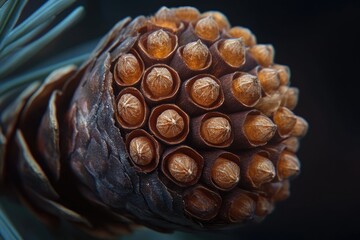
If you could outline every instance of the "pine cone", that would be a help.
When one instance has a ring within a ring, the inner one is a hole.
[[[41,86],[34,84],[27,88],[7,110],[2,119],[3,138],[0,133],[0,147],[4,149],[0,164],[4,158],[5,183],[15,187],[22,201],[47,222],[54,223],[59,218],[72,222],[89,232],[100,235],[114,235],[131,230],[135,225],[143,225],[160,231],[221,229],[261,220],[273,210],[274,203],[289,197],[289,180],[300,173],[300,164],[296,155],[299,145],[299,139],[305,135],[308,126],[305,120],[292,112],[297,103],[299,89],[289,86],[290,71],[287,66],[273,63],[274,50],[271,45],[257,44],[255,37],[250,30],[242,27],[231,27],[225,16],[218,12],[201,13],[191,6],[169,9],[164,7],[151,17],[138,17],[132,21],[128,18],[121,21],[106,35],[85,64],[79,70],[72,66],[59,69],[51,74]]]

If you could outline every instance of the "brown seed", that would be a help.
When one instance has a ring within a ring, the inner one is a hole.
[[[296,123],[296,117],[290,110],[285,107],[281,107],[274,113],[273,118],[274,122],[277,126],[278,131],[280,135],[285,136],[291,133]]]
[[[218,25],[214,19],[214,18],[210,16],[201,19],[196,23],[195,27],[195,31],[196,35],[202,39],[210,41],[212,41],[216,40],[219,36],[219,29]]]
[[[288,151],[283,151],[280,156],[277,168],[278,176],[281,179],[286,179],[299,174],[300,170],[300,163],[296,155]]]
[[[249,142],[262,145],[269,141],[274,135],[276,131],[277,127],[274,124],[268,117],[261,115],[248,115],[245,121],[244,126],[244,131],[245,135]]]
[[[219,52],[222,57],[226,63],[235,68],[242,66],[245,62],[245,46],[241,38],[237,38],[239,39],[227,39],[220,43],[219,46]]]
[[[175,16],[175,12],[173,10],[166,7],[161,7],[157,12],[153,18],[151,20],[158,26],[175,30],[178,28],[178,24],[177,24]]]
[[[290,151],[295,153],[296,152],[297,152],[300,146],[300,142],[298,138],[296,137],[290,137],[288,138],[283,141],[282,140],[282,144],[286,145],[286,149]]]
[[[272,203],[266,198],[261,196],[258,196],[256,203],[256,209],[255,214],[258,216],[264,217],[265,216],[272,212],[274,207]]]
[[[121,119],[131,126],[135,126],[141,123],[144,119],[144,107],[140,100],[137,97],[130,93],[124,93],[120,98],[117,105],[119,116],[120,114]]]
[[[187,44],[186,44],[183,50],[182,55],[184,61],[189,68],[193,70],[198,70],[204,68],[207,64],[210,53],[209,50],[206,45],[205,45],[200,41],[202,40],[199,40],[195,42],[191,42]]]
[[[168,168],[169,172],[174,179],[179,182],[184,183],[188,183],[194,180],[198,175],[198,167],[196,161],[187,155],[182,153],[176,153],[169,157],[168,162]]]
[[[258,72],[257,76],[263,90],[266,94],[271,94],[278,90],[280,86],[280,81],[279,76],[277,70],[276,70],[269,68],[263,68]]]
[[[154,67],[146,77],[145,82],[149,90],[153,96],[158,98],[167,96],[172,92],[174,83],[172,76],[170,72],[167,68],[163,67]]]
[[[232,80],[232,91],[234,95],[234,96],[238,101],[246,106],[251,106],[257,102],[261,96],[261,88],[257,79],[255,76],[248,74],[244,74]]]
[[[274,69],[278,71],[278,73],[280,81],[280,85],[285,86],[289,85],[290,81],[290,74],[291,76],[290,70],[288,66],[277,64],[275,64],[271,67]]]
[[[244,221],[252,218],[256,207],[256,203],[255,202],[252,198],[247,195],[243,193],[239,194],[231,205],[229,209],[229,217],[231,221],[236,222],[242,222]]]
[[[298,88],[293,87],[289,87],[285,93],[284,93],[282,97],[283,99],[283,101],[282,101],[285,107],[290,108],[288,109],[293,110],[296,106],[298,102],[299,95],[299,91]]]
[[[270,116],[280,107],[282,99],[282,97],[278,92],[274,93],[274,94],[262,97],[256,105],[255,108],[262,112],[264,114],[268,116]]]
[[[142,74],[142,71],[141,66],[138,60],[133,54],[129,53],[121,56],[120,57],[116,65],[117,76],[119,76],[121,81],[126,84],[133,84],[139,80]]]
[[[285,180],[281,182],[280,183],[280,187],[276,193],[272,196],[272,200],[276,202],[285,200],[286,199],[290,196],[290,184],[289,180]]]
[[[252,46],[256,44],[256,39],[255,37],[249,29],[247,28],[237,26],[232,28],[228,31],[228,33],[229,35],[234,38],[242,38],[246,46]]]
[[[175,14],[178,19],[187,22],[191,22],[195,21],[199,18],[200,14],[200,13],[196,8],[192,7],[179,7],[174,9]]]
[[[148,36],[146,45],[148,54],[155,58],[159,59],[167,57],[171,52],[173,50],[173,46],[172,41],[168,33],[161,29],[156,31],[155,31]]]
[[[298,116],[296,116],[296,123],[294,127],[292,133],[291,131],[291,136],[297,137],[301,137],[305,136],[308,130],[308,125],[307,121],[303,118]]]
[[[172,138],[178,136],[184,129],[184,120],[180,114],[176,111],[172,109],[169,109],[164,111],[157,117],[156,128],[161,135],[166,138]]]
[[[215,217],[219,210],[221,203],[221,199],[219,195],[203,187],[199,187],[192,189],[189,193],[184,196],[184,200],[185,210],[192,216],[201,220],[209,220]]]
[[[252,46],[249,50],[250,53],[255,60],[261,65],[265,67],[269,67],[273,62],[274,56],[274,49],[272,45],[258,44],[259,45]]]
[[[153,161],[155,157],[155,151],[153,146],[151,140],[144,136],[139,136],[141,137],[136,137],[131,140],[130,142],[129,149],[129,153],[132,160],[137,164],[143,166],[147,165]]]
[[[275,175],[275,168],[271,161],[267,158],[259,154],[255,154],[249,166],[249,176],[256,187],[260,187],[263,184],[269,182],[274,179]]]
[[[203,122],[201,125],[201,135],[204,140],[212,144],[216,145],[220,145],[230,139],[231,135],[231,127],[230,123],[226,118],[222,117],[211,117]]]
[[[233,187],[239,182],[240,176],[240,170],[239,166],[232,161],[221,157],[217,159],[216,159],[214,164],[212,167],[211,173],[212,181],[219,187],[223,189],[228,189]]]
[[[220,29],[228,29],[230,28],[230,24],[226,16],[222,13],[218,11],[210,11],[203,13],[202,16],[211,16],[215,21]]]
[[[220,87],[218,83],[211,78],[209,77],[204,77],[196,80],[192,85],[190,94],[193,101],[198,104],[204,107],[208,107],[212,105],[219,97],[220,91]]]

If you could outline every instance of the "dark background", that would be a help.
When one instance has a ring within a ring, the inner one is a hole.
[[[359,138],[360,132],[359,96],[358,83],[360,79],[360,50],[360,1],[308,1],[259,1],[255,0],[233,1],[218,0],[184,1],[170,1],[132,0],[128,1],[108,0],[79,1],[86,9],[86,16],[79,24],[50,46],[48,52],[41,52],[40,57],[51,55],[104,35],[115,23],[126,16],[149,15],[155,13],[162,5],[171,6],[193,5],[201,11],[218,10],[227,15],[233,26],[238,25],[250,28],[256,36],[259,43],[272,43],[276,50],[275,61],[290,66],[292,75],[290,83],[300,89],[300,100],[295,112],[306,119],[310,125],[309,134],[301,141],[301,148],[298,155],[302,164],[302,174],[292,182],[290,199],[277,205],[276,210],[260,225],[245,227],[234,233],[229,232],[215,238],[242,239],[302,239],[319,238],[323,239],[360,237],[359,219],[360,211],[360,142]],[[36,8],[41,1],[30,1],[29,11]]]

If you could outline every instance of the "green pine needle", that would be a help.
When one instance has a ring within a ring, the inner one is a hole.
[[[88,58],[89,54],[85,54],[78,56],[58,63],[35,70],[25,73],[18,77],[13,78],[8,80],[1,85],[0,91],[0,95],[4,94],[4,93],[9,91],[11,89],[39,80],[44,79],[53,71],[61,67],[72,64],[78,65],[85,61]]]
[[[35,28],[40,24],[55,16],[56,16],[66,9],[76,1],[77,0],[62,0],[58,1],[49,1],[47,2],[43,5],[35,12],[28,18],[20,24],[14,29],[10,32],[4,41],[5,46],[19,38],[29,32]]]
[[[53,40],[59,36],[68,28],[80,19],[84,12],[83,7],[79,7],[74,10],[71,14],[60,23],[52,29],[46,34],[40,38],[31,43],[27,45],[19,51],[17,52],[8,59],[3,60],[5,61],[0,61],[0,78],[2,78],[21,66],[24,63],[32,57],[49,43]]]
[[[1,208],[0,209],[0,239],[13,240],[18,240],[22,239],[19,234],[13,226]]]
[[[4,5],[4,12],[3,14],[4,15],[0,14],[0,42],[0,46],[2,45],[3,39],[6,34],[12,30],[19,18],[24,8],[27,1],[23,0],[14,0],[12,1],[7,1]]]

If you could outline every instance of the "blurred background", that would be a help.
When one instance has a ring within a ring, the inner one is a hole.
[[[121,239],[149,239],[150,235],[154,235],[154,239],[243,239],[301,239],[324,238],[360,239],[359,219],[360,187],[360,102],[359,97],[360,65],[360,1],[356,0],[323,1],[309,0],[298,1],[218,0],[185,1],[143,0],[120,1],[116,0],[81,0],[76,4],[85,6],[86,14],[83,20],[60,38],[52,43],[45,51],[39,53],[38,58],[48,57],[102,36],[118,21],[127,16],[151,15],[164,5],[168,7],[190,5],[196,7],[201,11],[218,10],[225,14],[233,26],[237,25],[250,28],[256,36],[259,43],[272,43],[276,50],[275,62],[288,65],[291,69],[291,84],[300,89],[300,100],[295,113],[305,118],[310,124],[308,135],[301,141],[301,148],[298,154],[302,164],[302,174],[292,182],[290,198],[276,206],[276,210],[259,225],[244,227],[238,230],[212,234],[208,233],[196,234],[177,233],[173,235],[157,234],[151,231],[142,230]],[[49,239],[50,232],[16,205],[5,201],[5,208],[25,239]],[[44,1],[30,0],[26,12],[31,12],[39,7]]]

